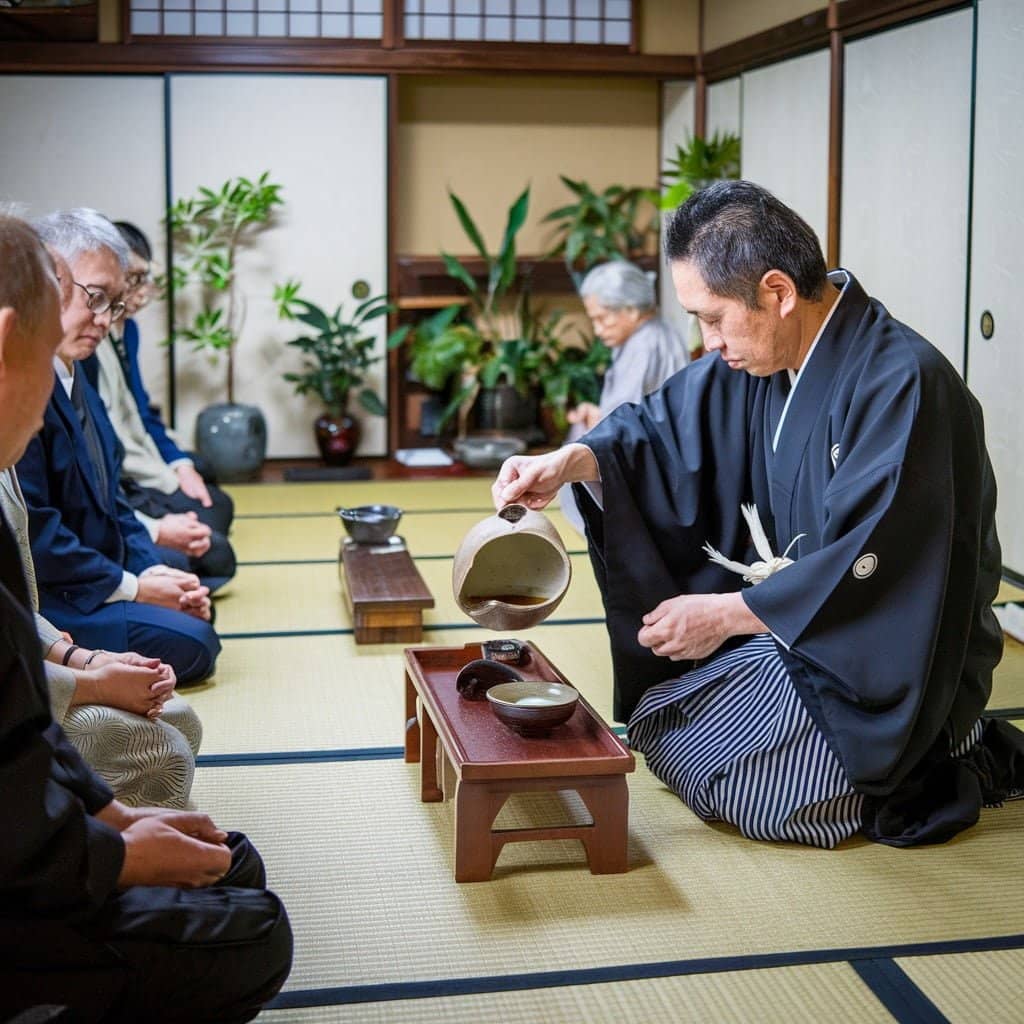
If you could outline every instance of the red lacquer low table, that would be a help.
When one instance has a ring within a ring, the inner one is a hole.
[[[465,701],[456,690],[455,678],[463,665],[482,656],[480,643],[459,647],[406,648],[406,762],[421,763],[421,797],[426,802],[442,801],[453,786],[455,803],[455,881],[488,881],[504,843],[517,841],[581,839],[592,874],[627,871],[628,792],[625,775],[635,769],[634,756],[581,696],[572,718],[545,737],[523,738],[497,720],[486,701]],[[494,829],[493,825],[504,803],[512,793],[563,790],[576,791],[588,809],[593,823],[533,828]],[[515,668],[525,677],[570,683],[533,644],[527,644],[528,660]]]

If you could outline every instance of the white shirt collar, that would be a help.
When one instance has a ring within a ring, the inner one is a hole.
[[[54,356],[53,361],[54,368],[59,380],[64,388],[67,395],[70,398],[74,377],[75,364],[69,369],[62,360],[58,356]]]
[[[820,326],[802,363],[798,370],[788,369],[791,387],[772,442],[773,451],[777,450],[779,440],[786,416],[794,394],[805,369],[809,364],[816,348],[832,317],[847,291],[851,278],[849,274],[841,269],[834,273],[843,276],[843,282],[839,294],[833,303],[826,317]]]

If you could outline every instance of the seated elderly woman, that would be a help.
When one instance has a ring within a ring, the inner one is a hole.
[[[593,324],[596,335],[612,350],[612,361],[603,381],[599,404],[582,403],[569,413],[570,429],[567,442],[575,441],[621,404],[640,401],[688,362],[688,353],[683,341],[671,326],[658,316],[653,285],[646,273],[633,264],[619,260],[595,266],[584,278],[580,290],[585,309]],[[562,511],[577,530],[583,533],[583,520],[576,507],[571,486],[564,486],[559,497]]]
[[[190,705],[175,694],[175,675],[170,665],[130,652],[116,653],[79,647],[40,614],[28,532],[27,512],[14,469],[0,470],[0,511],[15,534],[36,618],[45,666],[52,714],[82,756],[113,790],[116,798],[130,806],[162,806],[181,809],[191,806],[189,798],[202,731],[200,720]]]

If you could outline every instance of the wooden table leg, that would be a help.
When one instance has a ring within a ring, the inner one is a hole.
[[[594,778],[586,785],[577,785],[577,791],[589,810],[593,821],[592,828],[583,840],[592,874],[619,873],[628,871],[628,789],[624,775]]]
[[[455,882],[486,881],[490,879],[501,844],[495,844],[492,833],[492,825],[507,797],[508,793],[492,792],[486,783],[469,783],[460,779],[456,785],[455,806]]]
[[[437,767],[437,756],[438,738],[435,725],[424,707],[422,701],[417,701],[417,716],[419,720],[422,746],[420,762],[421,770],[421,798],[423,802],[442,802],[444,795],[438,784]]]
[[[410,673],[405,671],[405,711],[406,715],[405,732],[405,755],[404,759],[406,763],[417,763],[420,759],[420,727],[417,712],[417,694]]]

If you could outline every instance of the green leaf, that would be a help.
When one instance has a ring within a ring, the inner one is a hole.
[[[376,392],[369,388],[365,388],[358,393],[358,398],[363,407],[369,412],[376,415],[382,416],[386,416],[386,409]]]
[[[402,345],[411,331],[412,325],[406,324],[398,327],[388,335],[386,342],[386,347],[388,351],[398,348]]]
[[[490,259],[480,232],[465,206],[455,193],[449,190],[449,197],[464,231],[482,258],[489,263]]]
[[[508,218],[498,259],[500,274],[496,288],[492,286],[491,290],[492,296],[497,297],[504,293],[514,280],[516,271],[515,237],[525,222],[528,210],[530,191],[529,185],[513,204],[509,211]]]
[[[442,252],[441,256],[448,274],[460,282],[475,297],[479,297],[479,290],[474,279],[456,258],[446,253]]]

